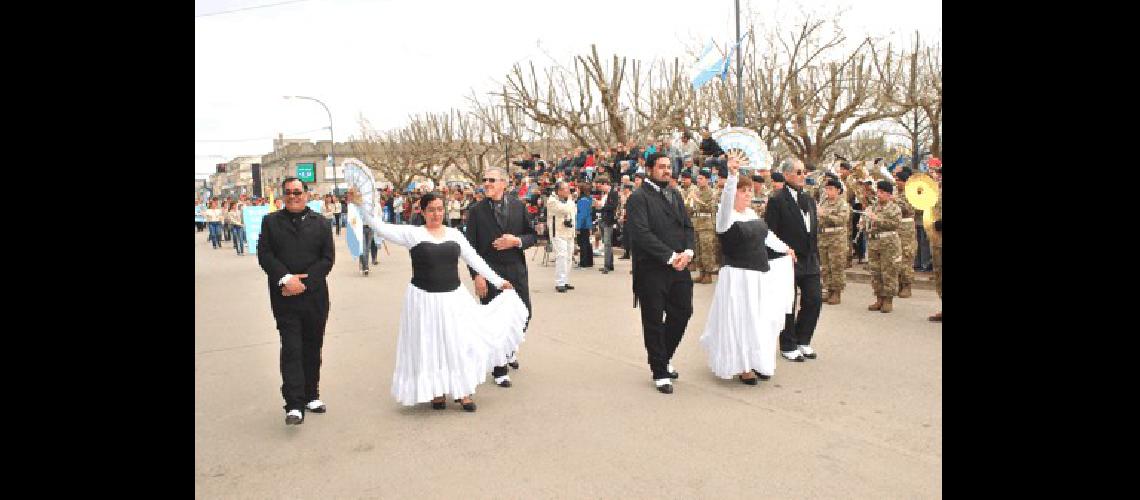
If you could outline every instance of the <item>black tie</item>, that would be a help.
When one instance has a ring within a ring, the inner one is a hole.
[[[662,192],[672,208],[676,211],[676,205],[673,194],[671,189],[667,187],[662,188]]]
[[[493,204],[493,210],[495,218],[497,222],[501,227],[505,227],[505,222],[507,217],[506,214],[505,200]]]

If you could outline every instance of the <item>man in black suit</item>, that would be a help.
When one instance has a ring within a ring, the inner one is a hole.
[[[529,296],[528,275],[524,251],[535,244],[537,237],[527,218],[525,205],[512,193],[506,193],[507,183],[505,168],[491,167],[484,171],[483,186],[486,198],[470,207],[465,234],[470,244],[495,272],[513,284],[516,291],[528,309],[528,325],[531,314],[531,302]],[[469,267],[478,296],[484,305],[489,303],[502,291],[488,286],[485,278]],[[505,388],[511,386],[507,365],[494,367],[492,374],[497,385]],[[508,366],[519,369],[517,360],[512,359]]]
[[[323,414],[327,409],[318,396],[323,338],[330,305],[326,277],[333,265],[335,254],[331,227],[326,219],[306,206],[308,196],[304,182],[290,176],[282,184],[285,208],[269,214],[263,220],[257,251],[259,265],[267,275],[271,306],[281,340],[280,367],[283,382],[281,390],[285,403],[286,425],[303,424],[305,410]]]
[[[672,166],[667,155],[655,152],[648,157],[649,176],[627,201],[627,230],[632,253],[634,305],[640,301],[644,340],[655,385],[660,392],[669,394],[673,392],[671,381],[680,375],[672,368],[671,361],[693,311],[692,302],[693,283],[687,267],[694,254],[695,236],[693,225],[683,206],[683,194],[668,186]]]
[[[604,251],[604,264],[601,271],[604,275],[614,270],[613,257],[613,235],[614,227],[617,222],[617,212],[620,202],[618,192],[612,186],[609,178],[603,174],[595,182],[596,189],[602,193],[602,200],[596,202],[600,212],[600,222]]]
[[[781,168],[786,185],[784,189],[773,192],[765,210],[765,220],[771,231],[795,251],[797,259],[794,265],[795,285],[800,291],[800,309],[786,316],[785,326],[780,335],[780,348],[783,356],[790,361],[803,362],[805,358],[816,359],[816,354],[810,344],[822,306],[822,296],[818,244],[818,225],[815,200],[803,192],[807,169],[801,161],[785,161]]]

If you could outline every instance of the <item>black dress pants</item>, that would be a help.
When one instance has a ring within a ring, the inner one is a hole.
[[[579,229],[577,232],[577,241],[579,249],[579,267],[593,267],[593,248],[590,243],[590,237],[591,231],[588,229]]]
[[[780,351],[789,352],[797,349],[798,345],[810,345],[811,340],[822,308],[822,286],[819,274],[802,275],[796,274],[795,279],[795,285],[800,291],[798,315],[796,310],[786,316],[785,327],[780,334]]]
[[[305,410],[305,406],[308,402],[319,398],[319,387],[322,345],[329,309],[327,298],[318,296],[298,300],[287,309],[278,313],[275,318],[281,342],[280,357],[280,368],[282,379],[281,393],[285,401],[285,410]]]
[[[667,367],[681,340],[693,311],[692,300],[693,283],[689,270],[677,271],[669,267],[668,270],[655,269],[649,270],[639,270],[637,295],[642,319],[644,342],[648,356],[647,360],[654,379],[670,378]]]
[[[531,303],[529,295],[529,287],[526,263],[517,263],[508,265],[494,264],[489,264],[493,270],[503,278],[511,283],[528,310],[528,317],[524,329],[529,325],[529,321],[532,315]],[[485,297],[480,299],[481,304],[485,305],[489,303],[503,291],[496,288],[488,282],[488,292]],[[493,377],[500,377],[508,374],[509,370],[506,365],[494,367],[492,373]]]

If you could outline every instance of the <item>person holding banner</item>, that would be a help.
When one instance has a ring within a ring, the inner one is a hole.
[[[400,404],[407,406],[431,401],[433,409],[441,410],[446,407],[445,395],[451,395],[467,411],[476,411],[476,406],[470,397],[495,366],[504,365],[523,340],[528,310],[511,283],[495,272],[470,244],[464,234],[443,224],[445,213],[444,200],[432,192],[419,199],[425,218],[425,226],[396,225],[374,220],[367,221],[384,239],[408,248],[412,260],[413,276],[408,286],[400,319],[396,363],[390,392]],[[479,305],[461,283],[458,272],[458,261],[460,257],[490,284],[504,291],[486,305]],[[365,218],[371,219],[372,215],[362,211]]]
[[[330,304],[326,278],[334,264],[335,251],[332,233],[325,219],[306,205],[308,195],[304,183],[295,177],[288,177],[282,183],[285,208],[271,213],[263,218],[257,250],[259,265],[267,275],[271,307],[281,340],[280,367],[283,383],[280,390],[285,401],[286,425],[303,424],[305,410],[325,414],[326,406],[319,398],[319,387],[322,345]]]

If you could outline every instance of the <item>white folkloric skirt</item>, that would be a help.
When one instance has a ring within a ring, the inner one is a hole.
[[[396,360],[391,391],[398,402],[405,405],[427,402],[436,397],[448,394],[457,399],[474,394],[476,386],[483,382],[494,367],[506,364],[509,356],[524,339],[524,326],[528,315],[526,307],[514,290],[506,290],[486,305],[482,305],[462,286],[450,292],[430,293],[409,284],[400,321]]]
[[[792,312],[795,295],[793,265],[789,256],[769,260],[770,271],[764,272],[727,266],[721,268],[704,332],[699,341],[707,353],[710,367],[716,376],[726,379],[753,369],[765,375],[774,375],[779,333],[784,327],[785,315]]]

